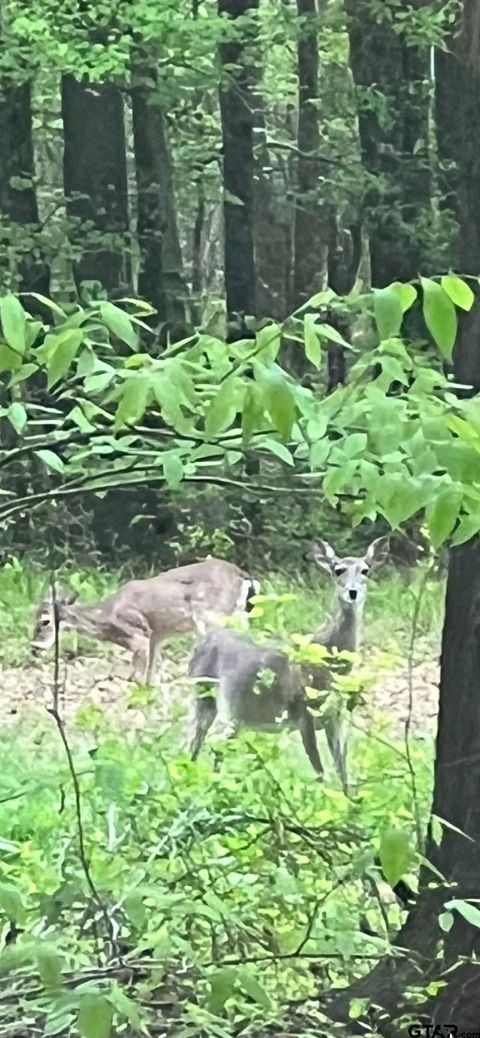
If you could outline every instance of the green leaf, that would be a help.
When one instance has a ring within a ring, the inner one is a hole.
[[[63,962],[63,958],[59,953],[55,946],[47,942],[42,942],[37,945],[35,949],[35,956],[37,967],[42,983],[46,988],[55,990],[60,987]]]
[[[388,883],[393,887],[407,871],[412,859],[412,852],[410,844],[410,834],[405,830],[388,829],[381,834],[379,854],[382,871]]]
[[[281,344],[281,327],[276,323],[272,323],[267,325],[256,333],[257,358],[266,363],[272,363],[276,360]]]
[[[17,370],[22,367],[22,359],[20,354],[14,351],[5,343],[0,343],[0,373],[7,371],[11,372]]]
[[[134,328],[129,315],[111,302],[102,302],[100,305],[100,314],[103,321],[109,330],[119,339],[135,350],[138,348],[138,335]]]
[[[21,920],[24,915],[24,909],[22,899],[17,887],[12,884],[6,883],[0,883],[0,910],[8,919],[10,923],[15,923]]]
[[[67,329],[57,335],[50,337],[48,358],[46,363],[48,375],[48,388],[52,388],[59,380],[67,374],[82,342],[84,334],[81,329]]]
[[[409,310],[416,300],[418,296],[417,290],[413,285],[408,283],[394,282],[390,287],[397,293],[400,299],[403,314]]]
[[[337,294],[332,289],[328,288],[317,293],[310,297],[302,307],[295,311],[297,313],[307,307],[322,307],[327,305],[332,299],[337,298]]]
[[[14,402],[9,406],[7,414],[9,421],[19,436],[21,434],[28,420],[27,413],[22,403],[18,402]]]
[[[448,933],[451,929],[453,925],[454,921],[454,915],[450,912],[441,912],[438,917],[438,922],[440,927],[444,932]]]
[[[147,909],[145,904],[144,895],[141,891],[134,890],[125,898],[124,905],[125,911],[130,921],[136,929],[143,930],[147,917]]]
[[[453,899],[445,903],[445,909],[453,911],[455,910],[468,922],[475,927],[480,928],[480,909],[474,905],[467,901],[457,899]]]
[[[23,355],[26,349],[27,344],[26,335],[26,314],[19,300],[13,294],[8,294],[0,299],[0,314],[4,338],[7,344],[18,354]]]
[[[475,298],[473,291],[467,283],[462,279],[454,275],[444,275],[441,279],[441,287],[455,305],[464,310],[468,311],[472,308]]]
[[[291,453],[285,445],[276,440],[270,439],[263,439],[257,442],[256,446],[268,451],[273,454],[282,461],[291,466],[294,466],[294,460]]]
[[[208,1000],[208,1007],[211,1013],[215,1015],[220,1015],[228,998],[232,996],[234,989],[237,972],[233,967],[224,967],[210,974],[208,978],[210,989]]]
[[[178,452],[174,451],[169,451],[162,454],[163,469],[167,485],[171,489],[177,488],[182,481],[184,474],[184,466],[181,458]]]
[[[462,488],[456,485],[446,487],[438,493],[434,502],[427,512],[426,517],[433,547],[437,549],[443,544],[451,533],[458,519],[462,501]]]
[[[381,341],[395,337],[399,335],[401,329],[403,314],[403,306],[401,297],[398,290],[395,286],[391,285],[384,288],[373,290],[373,298],[374,314],[379,336]]]
[[[39,293],[33,292],[20,292],[19,295],[35,299],[41,303],[44,306],[49,309],[54,313],[63,318],[66,316],[65,311],[55,302]]]
[[[41,460],[46,467],[59,474],[63,474],[64,470],[64,465],[62,459],[52,451],[48,449],[42,449],[35,452],[36,456]]]
[[[421,283],[423,290],[423,312],[426,325],[441,353],[447,360],[451,359],[457,333],[457,317],[454,305],[449,297],[438,283],[428,278],[421,278]]]
[[[328,324],[320,322],[316,325],[317,331],[317,335],[321,338],[325,338],[330,341],[347,349],[351,350],[352,347],[335,328]]]
[[[368,1011],[369,1005],[369,1000],[364,998],[355,998],[350,1001],[349,1010],[349,1018],[354,1020],[359,1019]]]
[[[349,459],[363,455],[367,447],[368,439],[366,433],[354,433],[348,436],[347,436],[343,444],[343,449],[345,456]]]
[[[110,1038],[113,1020],[113,1008],[109,1001],[103,996],[99,994],[86,993],[80,995],[79,1011],[77,1021],[77,1027],[82,1038]]]
[[[119,405],[117,409],[115,420],[115,427],[135,424],[144,416],[148,401],[150,384],[148,377],[135,373],[130,376],[125,380]]]
[[[451,539],[451,544],[455,546],[465,543],[480,533],[480,514],[469,514],[461,517],[457,527]]]
[[[246,388],[243,405],[242,414],[242,434],[244,442],[248,444],[255,432],[265,427],[265,404],[262,391],[258,384],[251,382]]]
[[[251,973],[246,970],[241,970],[239,973],[239,980],[242,988],[248,996],[268,1011],[272,1008],[271,1000],[268,994],[261,984],[253,977]]]
[[[388,473],[383,476],[378,487],[379,505],[389,524],[395,529],[425,506],[432,496],[431,481],[416,479],[407,480],[399,473]]]
[[[321,363],[321,348],[319,339],[317,334],[315,316],[307,313],[304,319],[304,335],[305,353],[308,360],[318,369]]]
[[[117,981],[112,981],[109,995],[109,999],[116,1012],[122,1017],[127,1020],[135,1032],[148,1034],[144,1019],[142,1020],[143,1013],[141,1014],[138,1006],[133,998],[128,997],[122,989]]]
[[[207,410],[205,418],[205,430],[207,437],[215,436],[229,428],[232,424],[239,409],[239,400],[238,391],[239,385],[238,380],[232,378],[228,378],[222,382],[218,391],[210,403]]]
[[[282,370],[276,367],[263,370],[258,376],[263,389],[264,399],[264,405],[271,418],[273,424],[283,440],[289,441],[296,418],[296,406],[294,396]]]

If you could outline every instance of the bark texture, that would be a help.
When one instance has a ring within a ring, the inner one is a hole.
[[[71,219],[71,239],[79,254],[74,267],[74,275],[78,289],[83,281],[99,281],[110,295],[127,288],[130,278],[130,264],[127,251],[129,223],[125,133],[122,95],[117,87],[107,83],[90,85],[69,75],[62,78],[62,116],[64,128],[64,182],[68,215]]]
[[[0,269],[7,278],[12,272],[20,290],[48,295],[50,278],[49,269],[42,256],[38,241],[39,219],[35,186],[35,167],[32,128],[31,95],[29,82],[18,84],[6,78],[0,84],[0,216],[2,225],[0,231]],[[11,256],[13,252],[16,262],[16,270],[11,270]]]
[[[383,287],[395,280],[407,280],[417,275],[423,262],[421,225],[428,220],[431,192],[431,163],[429,153],[429,47],[410,46],[406,36],[395,32],[387,12],[383,18],[368,0],[345,0],[350,42],[350,63],[358,99],[358,111],[361,151],[366,178],[363,211],[364,219],[369,232],[372,274],[372,284]],[[416,0],[416,6],[421,6],[424,0]]]
[[[254,18],[250,27],[242,28],[242,34],[229,32],[227,27],[226,37],[220,46],[220,58],[223,70],[220,98],[223,149],[225,264],[225,281],[227,312],[230,318],[240,314],[240,324],[245,315],[256,315],[256,281],[253,222],[254,196],[254,170],[255,76],[250,54],[255,34]],[[235,21],[255,12],[258,7],[258,0],[219,0],[219,13],[236,28]]]
[[[141,256],[141,265],[138,283],[139,294],[153,304],[161,321],[167,322],[172,332],[185,322],[185,286],[182,255],[178,230],[173,169],[164,111],[160,102],[155,68],[141,68],[137,70],[137,82],[134,88],[132,104],[134,147],[138,200],[137,232]]]

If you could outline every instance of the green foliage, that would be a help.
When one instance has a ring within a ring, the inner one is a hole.
[[[308,965],[328,961],[332,979],[347,981],[378,947],[378,938],[367,938],[361,927],[366,915],[373,930],[384,934],[385,917],[393,935],[400,919],[398,907],[375,862],[378,847],[385,879],[413,873],[417,863],[407,833],[412,830],[415,808],[426,822],[430,798],[430,741],[421,740],[410,748],[417,781],[416,809],[403,740],[384,726],[369,725],[368,734],[355,727],[350,759],[357,793],[347,800],[334,781],[316,782],[296,734],[256,735],[249,733],[208,746],[195,764],[180,750],[187,688],[181,681],[178,690],[177,720],[160,727],[156,718],[155,696],[127,703],[144,711],[148,723],[138,731],[99,708],[82,706],[66,725],[81,793],[83,841],[89,868],[89,882],[79,854],[78,816],[67,762],[50,716],[29,717],[5,730],[0,753],[0,923],[23,928],[16,941],[0,952],[4,991],[12,994],[2,1011],[2,1025],[24,1014],[47,1034],[66,1033],[75,1021],[80,1034],[98,1036],[126,1028],[145,1034],[159,1002],[178,1004],[181,1022],[191,1036],[206,1032],[227,1036],[239,1013],[255,1027],[279,1015],[289,1000],[311,995],[318,985]],[[302,635],[311,632],[313,618],[325,610],[326,580],[303,587],[276,578],[268,582],[251,618],[257,633],[296,646],[297,659],[308,650]],[[368,634],[374,646],[379,631],[401,651],[409,639],[418,583],[408,593],[399,575],[371,585]],[[27,637],[31,611],[41,594],[41,578],[14,560],[0,574],[5,639],[13,643]],[[111,585],[94,569],[58,574],[86,601],[93,601]],[[441,607],[441,588],[431,581],[421,605],[418,637],[435,638]],[[115,940],[121,940],[125,964],[115,964]],[[370,651],[369,666],[378,675],[381,661]],[[98,970],[98,955],[112,963],[107,971]],[[369,688],[361,667],[353,678]],[[381,908],[371,879],[380,884]]]
[[[474,402],[456,399],[445,376],[427,364],[423,351],[401,339],[402,318],[417,300],[415,286],[397,284],[352,301],[351,307],[374,312],[381,341],[352,362],[348,385],[325,397],[295,381],[276,359],[282,329],[267,325],[258,334],[254,346],[249,339],[228,345],[211,336],[199,333],[153,357],[139,347],[134,322],[145,307],[127,301],[128,310],[103,302],[68,312],[55,308],[52,326],[42,326],[28,318],[15,296],[3,298],[4,323],[3,365],[9,379],[0,420],[10,424],[8,446],[0,454],[6,481],[0,519],[13,518],[28,499],[15,491],[19,462],[32,487],[29,506],[68,496],[77,486],[84,492],[154,481],[176,490],[181,482],[242,479],[245,446],[269,457],[279,476],[284,465],[293,469],[293,483],[301,493],[321,490],[332,507],[341,503],[355,525],[381,516],[394,529],[425,509],[433,544],[438,549],[450,535],[462,539],[480,529],[477,486],[480,468],[480,440]],[[464,280],[450,274],[441,282],[422,278],[423,308],[427,325],[445,354],[452,349],[457,320],[453,295],[463,309],[471,304],[471,291]],[[306,354],[316,367],[321,361],[320,340],[343,341],[334,328],[318,322],[315,308],[308,303],[303,321],[293,317],[288,324],[288,335],[305,341]],[[113,353],[111,335],[136,352]],[[21,345],[21,355],[8,344],[13,335]]]

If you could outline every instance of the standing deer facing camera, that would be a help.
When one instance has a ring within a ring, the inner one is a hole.
[[[133,677],[140,682],[151,683],[160,644],[170,637],[196,630],[203,634],[223,616],[248,610],[250,598],[258,591],[259,585],[237,566],[226,561],[215,559],[208,559],[202,562],[176,568],[149,579],[129,581],[116,592],[93,606],[76,604],[76,594],[57,585],[40,604],[35,620],[32,647],[33,654],[51,647],[55,642],[56,628],[72,629],[93,637],[119,645],[132,653]]]
[[[314,546],[313,555],[316,564],[329,574],[334,584],[334,593],[331,612],[327,622],[314,632],[312,641],[331,651],[355,653],[361,648],[363,615],[368,592],[368,581],[372,572],[388,558],[388,537],[379,537],[371,543],[364,556],[338,557],[328,542],[321,540]],[[315,727],[324,728],[329,748],[344,789],[348,785],[347,762],[348,725],[343,712],[330,708],[323,717],[315,717]],[[325,664],[303,669],[304,682],[317,691],[327,691],[331,688],[332,676],[329,666]]]
[[[304,748],[315,771],[321,775],[323,771],[316,740],[315,727],[325,728],[326,736],[343,788],[347,791],[347,729],[341,713],[335,709],[315,719],[309,709],[304,690],[306,684],[320,691],[327,691],[331,685],[331,675],[327,664],[299,668],[289,662],[285,654],[274,646],[267,647],[227,629],[218,628],[201,640],[191,657],[189,673],[196,680],[213,682],[218,685],[217,696],[203,692],[196,699],[195,729],[191,745],[192,758],[197,757],[210,727],[217,715],[223,716],[235,730],[242,726],[265,731],[274,731],[285,724],[299,729]],[[328,622],[313,635],[313,642],[332,650],[355,652],[360,648],[362,615],[367,595],[367,583],[370,572],[386,557],[386,537],[373,541],[363,557],[338,557],[327,542],[321,540],[314,548],[315,563],[330,574],[334,583],[334,597],[332,611]],[[273,680],[266,681],[262,673],[265,669],[273,673]]]

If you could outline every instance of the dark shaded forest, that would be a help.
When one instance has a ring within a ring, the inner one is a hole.
[[[120,0],[44,0],[43,5],[4,0],[0,22],[0,481],[3,750],[0,815],[0,1037],[328,1038],[357,1034],[390,1037],[480,1035],[480,627],[480,6],[475,0]],[[250,724],[245,704],[269,671],[293,733],[230,737],[200,756],[200,744],[230,686],[234,734]],[[246,580],[254,677],[249,690],[242,653],[221,672],[221,645],[204,675],[206,613],[234,615]],[[218,681],[221,695],[196,696],[197,750],[189,754],[180,739],[193,677]],[[211,557],[222,560],[219,584],[181,570]],[[324,732],[335,768],[324,773],[315,741]],[[155,676],[157,642],[173,640]],[[166,570],[155,594],[141,583]],[[125,651],[133,656],[133,678],[125,676]],[[189,663],[188,637],[202,636]],[[296,751],[299,732],[308,763]]]

